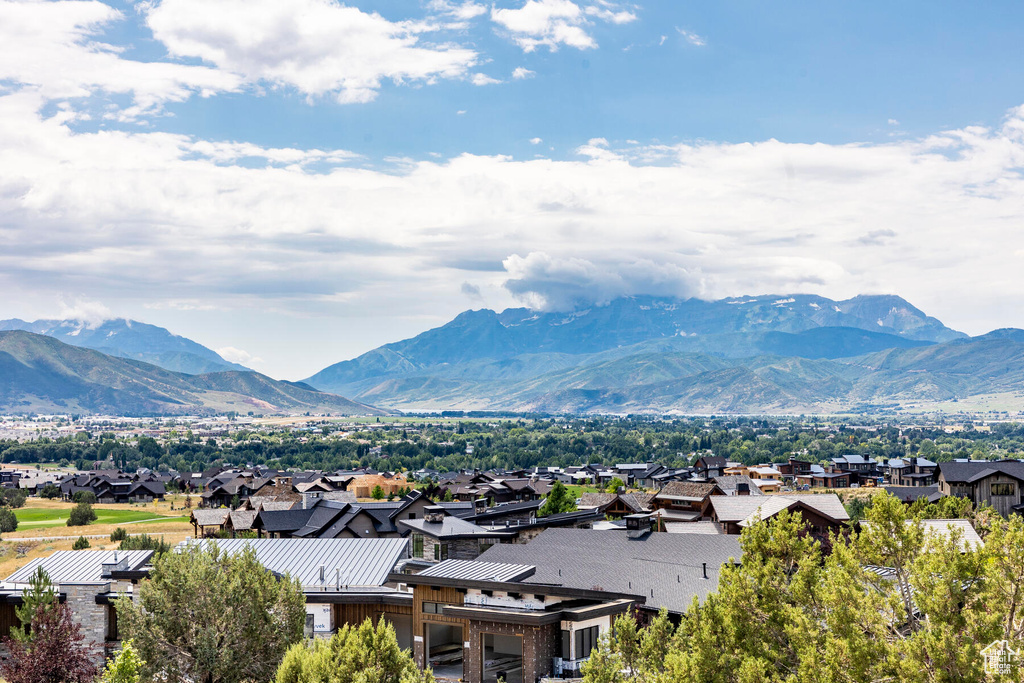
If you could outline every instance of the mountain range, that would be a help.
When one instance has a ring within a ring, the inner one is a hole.
[[[11,413],[43,412],[120,414],[124,415],[220,413],[230,412],[281,413],[306,412],[341,414],[382,415],[383,411],[298,383],[277,381],[256,372],[233,370],[192,375],[170,371],[141,361],[111,356],[95,350],[70,345],[52,337],[19,330],[0,332],[0,412]]]
[[[38,320],[30,323],[19,319],[0,320],[0,331],[22,330],[55,338],[67,344],[96,350],[108,355],[142,361],[176,372],[195,374],[233,370],[248,371],[246,367],[227,361],[214,351],[189,339],[173,334],[164,328],[132,320],[122,319],[110,319],[94,325],[78,320]]]
[[[970,338],[895,296],[860,296],[841,301],[808,295],[768,295],[710,301],[643,296],[627,297],[574,312],[545,312],[523,309],[465,311],[447,324],[328,367],[302,382],[277,381],[226,361],[210,349],[158,327],[130,320],[112,320],[92,327],[76,321],[3,321],[0,327],[18,327],[18,331],[0,332],[0,412],[182,413],[207,411],[310,412],[377,414],[378,410],[477,410],[626,413],[830,413],[900,408],[928,410],[958,402],[956,407],[1024,410],[1024,330],[1007,328]]]
[[[998,394],[1015,398],[1024,408],[1024,331],[1006,328],[975,339],[952,329],[897,296],[859,296],[842,302],[809,295],[768,295],[711,300],[625,297],[605,305],[568,313],[522,309],[466,311],[444,326],[330,366],[305,380],[307,384],[381,406],[405,410],[450,409],[591,412],[768,413],[833,412],[956,401],[969,396]]]

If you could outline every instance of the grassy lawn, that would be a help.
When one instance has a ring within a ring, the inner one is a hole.
[[[65,508],[22,508],[15,510],[19,531],[34,528],[44,528],[65,525],[73,506],[69,505]],[[155,520],[163,522],[174,521],[188,521],[188,517],[168,516],[159,514],[149,510],[129,509],[117,509],[95,508],[97,516],[96,524],[123,524],[127,522],[139,522],[145,520]]]
[[[591,492],[589,493],[604,492],[605,489],[598,487],[587,485],[566,485],[566,488],[572,497],[579,498],[584,493]]]

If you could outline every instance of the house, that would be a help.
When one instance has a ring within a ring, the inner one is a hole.
[[[968,498],[976,505],[984,503],[993,506],[1003,517],[1013,513],[1024,513],[1024,462],[1013,460],[990,461],[949,462],[937,464],[937,480],[940,493]]]
[[[429,506],[425,508],[423,517],[416,519],[403,519],[398,522],[399,527],[411,533],[411,554],[413,558],[438,561],[453,559],[471,560],[477,557],[495,543],[511,541],[516,533],[504,527],[489,529],[460,518],[446,515],[443,509],[437,506]]]
[[[774,466],[781,474],[784,482],[792,483],[796,481],[796,476],[810,474],[814,465],[815,464],[808,461],[800,460],[790,456],[787,462],[783,463],[779,463]]]
[[[708,518],[720,525],[727,535],[739,535],[742,529],[762,520],[768,520],[784,510],[800,515],[808,526],[811,534],[820,540],[827,540],[829,532],[843,532],[850,518],[838,496],[834,494],[784,494],[769,496],[723,496],[711,498]]]
[[[726,459],[721,456],[701,456],[695,462],[693,466],[693,472],[695,476],[705,479],[710,479],[714,477],[723,475],[727,464]]]
[[[78,551],[57,551],[47,557],[33,559],[6,578],[0,591],[0,637],[8,637],[12,627],[18,625],[15,608],[37,569],[42,567],[54,585],[60,600],[71,605],[74,621],[80,625],[86,646],[94,663],[101,665],[119,646],[120,639],[114,602],[120,594],[133,595],[135,582],[147,573],[146,568],[153,554],[152,550],[138,551],[113,551],[82,550]]]
[[[781,490],[782,482],[782,474],[772,466],[764,465],[749,468],[748,476],[755,484],[762,493],[773,493]]]
[[[717,496],[725,496],[724,492],[713,482],[669,482],[655,495],[651,504],[652,509],[660,511],[659,515],[663,522],[676,521],[695,521],[703,517],[708,508],[710,499]]]
[[[499,681],[533,681],[548,677],[579,678],[581,669],[602,636],[610,632],[615,617],[635,608],[643,622],[664,607],[676,622],[694,598],[701,600],[716,588],[721,565],[740,558],[740,546],[734,537],[699,534],[647,534],[631,537],[624,533],[570,529],[549,529],[528,544],[496,544],[475,561],[448,560],[414,575],[394,574],[392,580],[406,582],[414,591],[413,655],[419,666],[432,666],[435,676],[475,683]]]
[[[533,681],[552,676],[576,676],[603,634],[609,633],[614,619],[642,599],[635,596],[573,586],[527,583],[539,569],[531,564],[448,559],[417,574],[392,574],[392,581],[403,581],[413,590],[413,658],[420,668],[430,667],[439,680],[460,680],[469,683],[494,683],[498,681]]]
[[[880,488],[899,499],[902,503],[911,504],[919,499],[923,498],[930,502],[934,502],[942,497],[938,485],[924,486],[884,486]]]
[[[619,518],[636,513],[651,512],[654,494],[635,492],[612,493],[588,492],[582,494],[578,505],[578,509],[588,509],[597,510],[605,516],[611,518]]]
[[[886,481],[893,486],[910,487],[926,487],[934,484],[937,467],[937,463],[919,457],[893,458],[884,465]]]
[[[843,488],[848,488],[851,484],[851,479],[854,475],[848,472],[813,472],[810,474],[796,476],[796,483],[801,486],[807,486],[811,488],[824,488],[828,489]]]
[[[422,517],[424,508],[431,503],[421,491],[414,491],[403,498],[394,501],[374,502],[352,502],[350,492],[347,500],[330,500],[326,498],[307,500],[308,505],[304,508],[276,509],[261,509],[252,521],[252,527],[261,537],[265,532],[269,537],[280,538],[390,538],[403,536],[408,533],[396,525],[398,520]]]
[[[712,482],[716,484],[722,491],[726,495],[763,495],[762,490],[752,479],[745,475],[723,475],[712,479]]]

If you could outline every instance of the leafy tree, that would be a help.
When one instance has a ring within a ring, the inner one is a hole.
[[[9,683],[92,683],[97,674],[79,626],[74,620],[69,605],[56,603],[50,606],[38,605],[31,621],[31,638],[26,640],[12,639],[6,641],[10,651],[9,657],[0,663],[0,674]]]
[[[385,493],[383,488],[379,485],[375,485],[371,493],[372,498],[376,500],[383,500],[385,497]]]
[[[97,498],[94,492],[88,491],[77,491],[72,496],[72,502],[79,503],[88,503],[93,504],[97,502]]]
[[[419,670],[409,653],[399,647],[393,626],[381,618],[375,628],[370,618],[357,626],[345,625],[329,640],[317,639],[292,646],[286,654],[277,672],[276,683],[434,683],[432,672]]]
[[[573,511],[577,509],[575,501],[565,486],[560,481],[556,481],[543,504],[538,511],[538,516],[543,517],[556,514]]]
[[[18,521],[16,515],[10,507],[3,506],[5,507],[0,507],[0,531],[5,533],[15,531],[18,525]]]
[[[47,483],[39,493],[42,498],[51,499],[59,497],[61,494],[60,488],[52,483]]]
[[[618,477],[614,477],[609,483],[606,488],[606,492],[611,493],[616,493],[619,488],[625,488],[625,483],[622,479]]]
[[[109,661],[98,679],[97,683],[139,683],[141,676],[142,669],[145,664],[135,647],[133,641],[130,639],[123,642],[120,650],[114,658]]]
[[[91,504],[87,502],[80,502],[72,510],[67,521],[67,526],[84,526],[89,524],[97,519],[97,514],[93,509]]]
[[[123,541],[129,536],[128,532],[125,528],[121,527],[117,527],[110,535],[110,541],[115,542]]]
[[[137,600],[122,598],[117,601],[118,618],[126,638],[131,638],[144,663],[140,669],[145,680],[189,680],[204,683],[236,683],[271,680],[289,646],[301,641],[305,620],[304,598],[300,584],[291,578],[276,578],[260,564],[251,548],[229,556],[212,543],[208,545],[190,544],[180,552],[164,553],[156,559],[150,579],[141,583]]]
[[[84,536],[80,536],[74,543],[72,547],[73,550],[82,550],[87,549],[91,547],[89,540]]]

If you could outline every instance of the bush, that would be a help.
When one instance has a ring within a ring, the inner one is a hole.
[[[18,525],[18,520],[13,510],[8,507],[2,507],[0,510],[0,532],[12,532],[16,530]]]
[[[110,535],[110,541],[114,542],[118,542],[123,541],[128,538],[129,535],[127,530],[122,527],[117,527]]]
[[[165,541],[160,537],[152,537],[147,534],[141,534],[133,536],[128,536],[120,543],[119,550],[154,550],[158,554],[162,554],[171,550],[171,545]]]
[[[87,549],[91,547],[89,540],[84,536],[80,536],[74,543],[72,549],[75,550],[83,550]]]
[[[39,495],[43,498],[51,499],[59,497],[61,494],[60,488],[53,483],[49,483],[44,486]]]
[[[97,516],[90,503],[86,502],[80,502],[71,512],[66,526],[85,526],[96,520]]]
[[[20,489],[3,489],[3,502],[13,508],[19,508],[23,506],[27,499],[27,493]]]
[[[78,491],[73,494],[72,501],[76,503],[87,503],[92,504],[97,502],[97,498],[94,492],[88,491]]]

